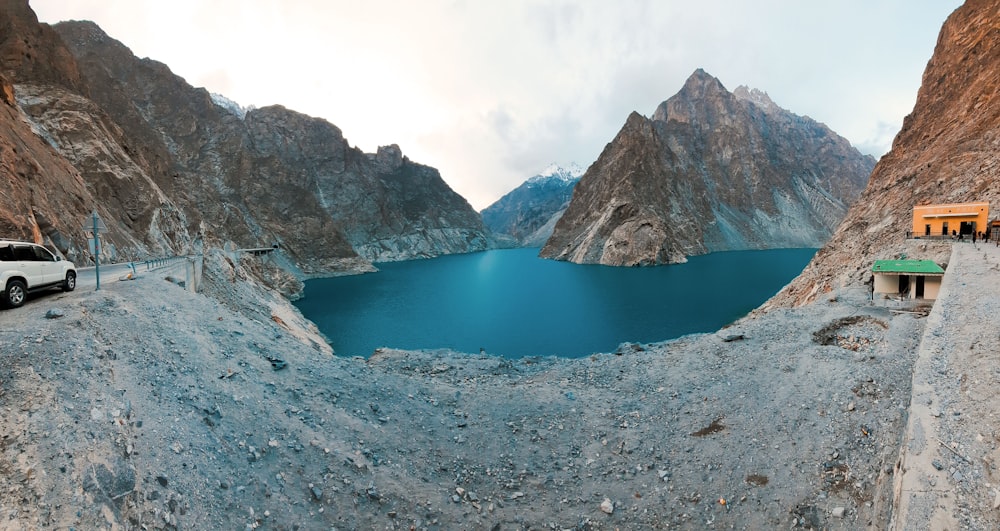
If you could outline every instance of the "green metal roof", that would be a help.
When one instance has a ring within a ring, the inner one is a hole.
[[[876,260],[872,268],[873,272],[904,274],[943,275],[945,271],[934,262],[930,260]]]

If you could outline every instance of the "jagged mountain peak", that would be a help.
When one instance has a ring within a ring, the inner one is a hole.
[[[739,100],[749,102],[767,111],[783,111],[769,96],[767,92],[755,88],[751,88],[745,85],[740,85],[733,91],[733,95]]]
[[[688,78],[682,88],[674,97],[678,99],[695,100],[705,99],[707,96],[715,94],[729,94],[729,92],[719,79],[699,68]]]
[[[687,79],[684,84],[678,95],[695,95],[705,91],[720,90],[724,91],[726,90],[719,79],[705,71],[703,68],[697,68]]]
[[[705,114],[706,106],[716,107],[724,106],[727,101],[732,100],[733,96],[718,79],[699,68],[687,79],[679,92],[659,105],[651,118],[655,121],[669,121],[688,122],[697,121],[699,115]],[[633,120],[634,116],[629,116],[629,123]]]

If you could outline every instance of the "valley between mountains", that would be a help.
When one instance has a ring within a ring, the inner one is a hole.
[[[108,223],[107,242],[120,258],[177,254],[203,256],[204,280],[200,294],[179,287],[177,270],[159,269],[91,291],[40,294],[18,311],[0,311],[0,529],[825,529],[1000,529],[1000,492],[996,387],[1000,347],[1000,246],[965,241],[905,239],[914,205],[975,201],[1000,205],[1000,1],[969,0],[945,21],[912,110],[888,153],[866,174],[837,180],[815,166],[778,194],[766,185],[798,151],[746,127],[722,131],[696,110],[726,109],[769,132],[799,123],[823,152],[855,169],[869,167],[820,124],[785,113],[762,94],[741,88],[731,93],[701,69],[649,119],[634,112],[601,157],[580,178],[568,202],[558,189],[517,235],[496,235],[434,169],[410,160],[393,144],[369,154],[351,146],[335,125],[277,106],[242,111],[183,81],[161,63],[137,57],[91,22],[40,24],[25,0],[0,0],[0,208],[0,232],[43,244],[85,265],[90,258],[80,226],[94,207]],[[548,246],[552,258],[612,265],[649,265],[680,261],[692,254],[760,244],[739,220],[764,228],[790,214],[815,224],[794,223],[808,239],[831,237],[802,274],[762,307],[719,331],[650,344],[623,344],[615,351],[577,359],[527,357],[515,360],[457,352],[380,350],[368,358],[341,358],[290,303],[308,277],[370,271],[375,260],[419,258],[491,248],[552,231]],[[902,306],[890,299],[868,300],[872,262],[904,256],[935,261],[947,270],[935,305]],[[753,139],[750,159],[681,156],[740,139]],[[273,261],[232,254],[223,248],[276,245],[281,250]],[[747,210],[717,200],[742,190],[766,201]],[[710,168],[723,168],[731,186],[713,196]]]

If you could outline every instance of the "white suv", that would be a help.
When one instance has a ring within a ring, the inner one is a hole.
[[[58,287],[65,291],[72,291],[76,286],[77,273],[74,264],[69,261],[59,259],[43,246],[20,241],[0,240],[0,301],[13,308],[17,308],[24,304],[28,292]]]

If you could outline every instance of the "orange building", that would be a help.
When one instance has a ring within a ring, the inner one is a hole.
[[[944,204],[917,206],[913,207],[912,233],[915,238],[928,237],[942,237],[961,234],[970,235],[974,232],[984,232],[988,230],[989,202],[976,202],[972,203]]]

